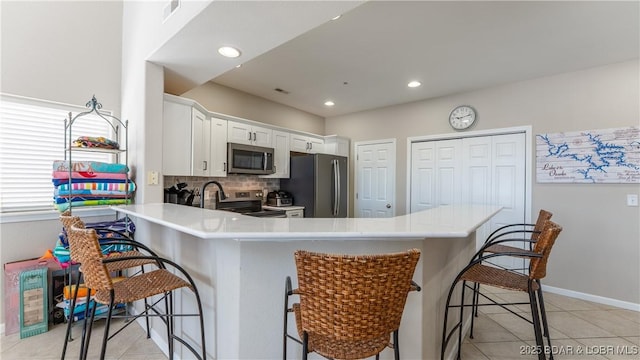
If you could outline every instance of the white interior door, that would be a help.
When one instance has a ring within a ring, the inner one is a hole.
[[[356,176],[357,180],[355,214],[356,217],[390,217],[395,215],[395,174],[396,144],[395,139],[390,140],[382,140],[379,142],[355,143],[356,155]]]

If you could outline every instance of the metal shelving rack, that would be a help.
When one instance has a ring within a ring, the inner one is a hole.
[[[64,160],[68,162],[69,166],[69,211],[71,214],[73,206],[71,200],[73,196],[72,183],[73,164],[72,159],[72,153],[76,151],[85,152],[106,153],[114,155],[116,163],[120,163],[122,154],[124,154],[124,164],[128,166],[128,120],[122,121],[117,117],[101,112],[102,104],[98,102],[94,94],[91,100],[86,103],[86,106],[89,110],[79,113],[74,116],[69,111],[68,118],[64,119],[65,131],[65,149]],[[113,131],[117,142],[122,147],[122,142],[120,141],[121,129],[124,131],[124,149],[113,149],[91,148],[73,147],[73,141],[72,128],[75,122],[91,114],[95,114],[100,118],[107,122]],[[129,186],[130,180],[128,171],[125,182],[125,200],[130,200],[130,195]]]

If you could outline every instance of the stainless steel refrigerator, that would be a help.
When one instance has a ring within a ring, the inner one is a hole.
[[[299,156],[292,156],[290,164],[290,179],[280,179],[280,189],[292,193],[294,206],[305,206],[304,217],[328,218],[335,217],[347,217],[348,187],[348,161],[346,157],[326,154],[311,154]]]

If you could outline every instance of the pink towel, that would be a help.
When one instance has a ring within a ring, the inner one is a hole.
[[[93,178],[98,179],[127,179],[127,174],[123,173],[113,173],[91,172],[90,171],[84,172],[75,172],[74,170],[71,174],[72,179],[89,179]],[[53,179],[69,179],[69,172],[65,171],[53,171]]]

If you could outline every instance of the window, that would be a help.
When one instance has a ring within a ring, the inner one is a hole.
[[[53,203],[52,165],[54,160],[65,160],[65,119],[69,119],[69,112],[74,116],[89,109],[82,106],[77,106],[9,95],[1,93],[0,108],[0,212],[4,213],[21,211],[54,210]],[[102,136],[116,140],[113,129],[107,122],[92,114],[73,123],[71,141],[80,136]],[[77,151],[73,153],[73,161],[89,160],[107,162],[113,162],[115,155],[100,153],[85,153]],[[108,115],[112,112],[100,110]]]

